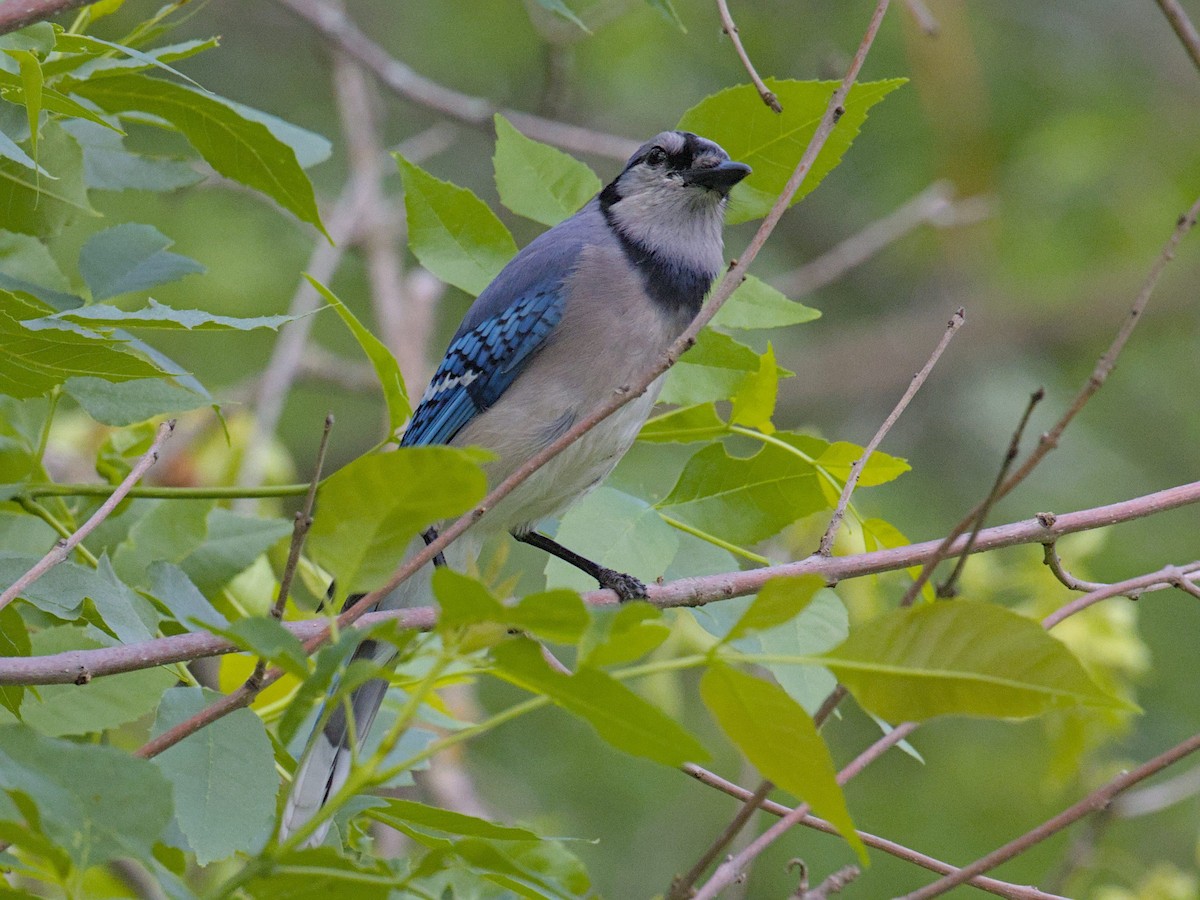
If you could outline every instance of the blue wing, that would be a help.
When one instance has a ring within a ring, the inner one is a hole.
[[[523,367],[562,318],[565,299],[560,282],[535,288],[499,312],[458,333],[449,346],[401,440],[402,447],[448,443],[470,420],[494,404],[520,373]]]

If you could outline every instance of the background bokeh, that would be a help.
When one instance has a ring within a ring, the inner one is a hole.
[[[911,82],[877,107],[843,164],[782,222],[754,269],[776,284],[942,178],[954,187],[950,221],[924,225],[802,301],[823,311],[821,320],[769,335],[783,364],[798,374],[782,385],[778,424],[864,444],[925,359],[953,310],[966,307],[967,324],[882,449],[910,460],[914,471],[861,502],[917,540],[939,536],[986,491],[1030,392],[1046,387],[1030,435],[1056,418],[1106,347],[1179,214],[1200,193],[1200,76],[1151,0],[930,2],[941,31],[929,38],[896,2],[863,71],[864,79],[907,77]],[[1079,630],[1081,644],[1134,682],[1144,717],[1085,740],[1066,718],[1017,724],[941,720],[913,738],[926,764],[895,751],[848,787],[858,826],[954,862],[967,862],[1039,822],[1130,761],[1142,761],[1200,729],[1200,604],[1180,593],[1163,591]],[[459,90],[638,140],[670,126],[702,97],[746,79],[709,0],[674,0],[686,34],[642,2],[572,2],[591,35],[519,0],[354,0],[346,8],[367,34],[418,72]],[[608,898],[650,896],[691,863],[733,813],[732,801],[685,778],[615,753],[564,715],[545,711],[472,746],[468,759],[481,795],[499,814],[584,840],[573,845]],[[992,522],[1095,506],[1196,479],[1200,455],[1200,239],[1193,235],[1168,271],[1112,378],[1034,477],[993,511]],[[99,194],[94,201],[117,220],[153,223],[209,272],[157,291],[162,302],[245,316],[284,312],[318,237],[257,197],[217,184],[175,194]],[[221,35],[223,48],[184,63],[185,72],[216,92],[329,136],[334,157],[310,171],[325,209],[347,177],[346,145],[333,99],[330,53],[310,27],[276,3],[217,0],[199,7],[177,39]],[[1175,896],[1157,885],[1178,876],[1182,896],[1196,896],[1199,798],[1154,815],[1078,827],[998,870],[1006,880],[1052,885],[1071,896]],[[732,5],[742,38],[762,74],[793,78],[840,78],[870,13],[870,4],[828,0],[746,0]],[[1117,579],[1195,558],[1200,514],[1192,508],[1061,544],[1069,564],[1086,578]],[[382,436],[379,396],[309,381],[291,391],[278,435],[303,476],[328,408],[338,416],[332,461],[345,463]],[[229,397],[265,365],[276,335],[183,336],[159,342],[218,396]],[[1052,606],[1065,592],[1040,569],[1037,548],[1019,548],[972,562],[967,590],[1030,610]],[[765,855],[742,890],[750,897],[783,897],[796,883],[784,863],[799,856],[822,874],[852,860],[843,843],[798,831]],[[422,163],[434,174],[471,187],[496,207],[490,132],[459,125],[442,150]],[[376,117],[388,146],[422,133],[442,119],[434,113],[375,88]],[[871,868],[844,896],[877,898],[926,881],[920,872],[876,853]],[[828,731],[838,762],[845,762],[878,734],[872,722],[848,707]],[[366,322],[372,317],[363,260],[352,250],[332,285]],[[431,352],[439,352],[470,298],[451,288],[438,303]],[[315,343],[357,363],[357,348],[327,311],[314,320]],[[694,683],[672,676],[646,686],[670,710],[696,707]],[[883,608],[902,582],[885,580],[852,596],[852,608]],[[124,11],[96,28],[101,36],[153,10],[155,2],[131,0]],[[745,784],[755,779],[727,748],[716,770]],[[726,245],[734,257],[754,231],[751,223],[730,229]],[[716,748],[722,742],[700,711],[686,718]],[[61,246],[76,249],[99,225],[83,221]],[[537,227],[501,212],[522,244]],[[588,158],[603,180],[620,169],[613,159]],[[489,706],[507,697],[496,687],[478,699]],[[653,454],[639,453],[632,464],[654,469]]]

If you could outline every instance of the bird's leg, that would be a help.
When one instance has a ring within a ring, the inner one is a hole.
[[[435,527],[430,527],[420,535],[427,546],[437,539],[439,535]],[[435,567],[443,567],[447,564],[443,552],[438,552],[433,559]]]
[[[647,595],[645,584],[634,577],[600,565],[563,546],[549,537],[535,531],[511,533],[516,540],[543,550],[577,568],[597,580],[601,588],[613,590],[622,602],[635,599],[645,599]]]

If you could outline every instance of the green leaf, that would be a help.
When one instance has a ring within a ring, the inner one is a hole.
[[[17,31],[0,36],[0,50],[27,50],[45,54],[53,50],[55,41],[55,30],[53,24],[46,22],[37,22]]]
[[[139,515],[126,536],[112,551],[113,568],[124,581],[139,587],[146,587],[149,567],[155,562],[164,561],[179,563],[204,544],[208,536],[207,519],[214,509],[215,500],[142,499],[137,501]]]
[[[767,444],[752,457],[733,457],[719,443],[703,448],[690,458],[671,493],[655,507],[664,515],[710,534],[741,545],[753,544],[770,537],[798,519],[827,507],[815,468],[777,445]]]
[[[577,592],[567,590],[550,590],[526,595],[514,606],[505,607],[507,619],[513,626],[544,640],[564,644],[573,644],[581,638],[591,622],[591,613]]]
[[[639,440],[654,443],[687,443],[713,440],[729,433],[729,427],[719,416],[712,401],[677,409],[650,419],[646,422],[638,436]]]
[[[81,250],[79,261],[80,272],[90,288],[93,300],[97,301],[128,293],[136,292],[179,279],[189,274],[205,272],[204,267],[194,260],[168,251],[174,242],[151,225],[123,223],[93,235]],[[96,318],[90,307],[77,311],[86,319]],[[121,311],[106,307],[100,308],[122,315]]]
[[[753,84],[740,85],[711,95],[684,114],[677,127],[703,135],[721,145],[733,159],[750,165],[754,172],[733,190],[726,219],[732,224],[760,218],[768,212],[792,174],[824,114],[836,82],[798,81],[766,78],[766,86],[776,94],[784,110],[779,115],[762,103]],[[874,82],[861,82],[853,85],[843,104],[844,112],[793,200],[793,204],[813,190],[838,163],[861,129],[870,107],[905,82],[905,78]]]
[[[18,62],[23,93],[22,101],[25,105],[30,132],[30,142],[36,159],[37,155],[38,135],[42,100],[43,76],[38,57],[32,52],[27,50],[7,51],[9,55]]]
[[[439,278],[473,295],[479,295],[517,251],[516,244],[509,232],[487,205],[469,190],[438,179],[399,156],[395,156],[403,181],[410,248],[419,261]]]
[[[563,0],[534,0],[538,5],[551,12],[572,23],[586,33],[591,33],[583,22],[566,4]]]
[[[549,226],[557,224],[575,213],[601,190],[601,181],[588,166],[558,149],[526,137],[501,115],[496,113],[495,120],[497,139],[493,160],[495,179],[501,202],[514,213]]]
[[[684,406],[731,398],[747,374],[759,371],[761,358],[753,349],[720,332],[707,328],[700,332],[695,345],[683,355],[677,364],[668,372],[664,388],[659,401]],[[779,367],[778,377],[789,377],[794,373]]]
[[[671,0],[646,0],[649,6],[659,12],[665,19],[678,27],[680,31],[686,34],[687,30],[675,9]]]
[[[219,331],[231,330],[246,331],[262,328],[276,330],[282,325],[294,320],[294,316],[278,315],[251,317],[235,317],[219,315],[193,309],[176,309],[149,298],[147,306],[134,310],[124,310],[107,304],[94,304],[56,314],[51,318],[57,321],[77,322],[92,328],[105,328],[118,326],[151,328],[168,330]]]
[[[224,615],[217,611],[179,567],[169,562],[159,561],[152,564],[148,569],[149,582],[146,590],[188,631],[203,629],[228,627],[229,624]]]
[[[432,585],[441,611],[437,623],[438,630],[444,633],[469,625],[484,623],[502,623],[507,619],[503,605],[479,580],[439,565],[432,574]],[[393,560],[390,568],[394,570],[397,560]]]
[[[0,356],[0,393],[20,398],[40,396],[73,376],[94,376],[111,382],[159,376],[166,374],[149,360],[121,349],[118,341],[100,336],[55,329],[29,330],[22,321],[43,317],[52,310],[30,296],[0,289],[0,343],[6,352]]]
[[[29,294],[52,306],[61,309],[79,305],[82,301],[70,293],[72,289],[70,283],[45,245],[33,236],[0,231],[0,288]]]
[[[259,717],[250,709],[238,709],[191,735],[154,758],[153,763],[171,785],[176,820],[200,866],[228,857],[238,851],[255,854],[269,837],[274,823],[275,797],[279,782],[272,746]],[[220,695],[193,687],[174,687],[163,695],[153,732],[157,736],[199,712]]]
[[[95,679],[82,685],[68,684],[43,685],[26,695],[21,711],[23,721],[36,730],[51,737],[73,736],[102,732],[136,720],[152,712],[157,706],[164,690],[177,681],[176,675],[166,668],[152,668]],[[117,646],[116,642],[92,630],[60,625],[36,632],[31,638],[31,654],[48,655],[71,650],[81,650]]]
[[[820,311],[791,300],[779,291],[751,274],[738,287],[717,312],[711,323],[713,327],[728,329],[765,329],[782,327],[811,321],[820,317]]]
[[[553,670],[542,656],[539,646],[529,639],[518,638],[493,647],[492,654],[501,677],[532,692],[546,695],[559,706],[588,722],[605,741],[625,752],[674,767],[686,762],[707,759],[708,755],[701,744],[678,723],[604,672],[585,666],[570,676]]]
[[[523,828],[501,825],[473,816],[451,810],[434,807],[414,801],[396,798],[386,798],[386,807],[374,808],[365,813],[368,817],[408,833],[415,832],[439,832],[444,834],[476,837],[489,840],[512,841],[536,841],[541,839],[537,833]]]
[[[16,605],[10,604],[0,610],[0,658],[27,657],[31,655],[31,644],[27,629]],[[20,719],[20,709],[24,694],[24,688],[19,685],[0,685],[0,706]]]
[[[303,644],[275,618],[268,616],[242,618],[225,629],[210,628],[213,632],[226,638],[241,649],[263,658],[292,675],[302,679],[309,674],[307,659]]]
[[[859,486],[864,487],[875,486],[889,482],[911,470],[911,466],[903,459],[875,450],[860,474]],[[816,463],[843,482],[849,477],[850,469],[863,456],[863,448],[849,442],[834,442],[824,449],[816,459]]]
[[[485,457],[477,450],[439,447],[405,447],[394,452],[362,456],[327,479],[320,488],[317,515],[307,543],[310,553],[323,567],[335,574],[339,591],[358,592],[381,586],[400,562],[408,542],[436,521],[463,513],[486,494],[486,478],[479,464]]]
[[[210,405],[211,399],[166,379],[145,379],[115,383],[92,377],[77,377],[66,380],[64,387],[66,392],[77,401],[92,418],[103,424],[120,427],[131,425],[161,415],[180,413]]]
[[[765,434],[771,434],[776,430],[772,420],[776,404],[778,388],[778,369],[772,345],[768,342],[767,351],[761,355],[758,370],[746,374],[738,385],[732,397],[731,423],[756,429]]]
[[[185,81],[202,90],[202,86],[186,75],[165,63],[170,48],[161,48],[151,53],[145,53],[134,48],[111,42],[90,35],[58,31],[56,38],[55,51],[72,54],[86,53],[98,58],[112,50],[127,56],[129,61],[109,58],[102,61],[107,65],[99,66],[93,65],[83,72],[75,72],[76,76],[92,77],[98,71],[110,71],[116,68],[142,69],[156,67]],[[191,42],[190,52],[181,54],[176,51],[173,58],[182,58],[216,45],[215,38],[205,42]]]
[[[555,539],[576,552],[600,564],[651,582],[665,574],[679,547],[679,533],[661,520],[656,510],[641,499],[609,487],[600,487],[573,505],[563,517]],[[597,581],[576,568],[553,556],[546,563],[547,584],[583,590],[595,590]]]
[[[84,614],[84,601],[91,601],[100,619],[122,642],[131,643],[150,639],[152,635],[139,614],[139,610],[150,613],[149,604],[132,590],[95,570],[67,562],[54,567],[23,590],[20,598],[55,618],[66,621],[74,621]],[[0,584],[8,585],[13,583],[36,563],[40,557],[0,554]]]
[[[670,627],[663,623],[661,611],[646,602],[625,602],[615,610],[597,610],[593,625],[580,646],[580,658],[592,667],[623,664],[640,658],[662,644],[670,634]]]
[[[242,515],[219,507],[209,512],[206,523],[207,540],[179,563],[180,567],[203,594],[212,595],[249,566],[272,546],[292,533],[293,524],[287,520]]]
[[[154,48],[143,52],[118,44],[105,42],[91,36],[58,31],[56,41],[56,58],[42,66],[48,77],[69,73],[72,80],[81,80],[113,74],[126,74],[152,67],[157,67],[175,73],[166,63],[178,61],[219,46],[218,38],[195,39]],[[111,48],[130,55],[115,56],[108,52]],[[180,74],[181,79],[188,80],[186,76]],[[91,7],[94,12],[98,4]]]
[[[825,586],[823,578],[814,575],[772,578],[761,588],[750,605],[725,636],[723,642],[733,641],[750,633],[774,628],[791,620],[803,612],[808,606],[817,592]]]
[[[330,303],[349,329],[370,361],[382,388],[389,415],[390,434],[394,439],[404,426],[412,411],[403,378],[396,360],[386,346],[362,325],[359,321],[331,290],[306,273],[304,278]]]
[[[700,684],[701,697],[726,734],[763,776],[808,803],[815,813],[829,820],[856,851],[863,862],[867,860],[866,850],[857,835],[843,796],[828,749],[818,733],[810,716],[778,686],[744,673],[720,661],[714,661],[705,673]]]
[[[302,221],[312,224],[325,234],[309,180],[298,163],[293,149],[273,135],[265,125],[248,119],[205,92],[143,75],[133,74],[93,80],[76,85],[73,91],[112,113],[144,112],[163,118],[176,127],[214,169],[226,177],[266,194]]]
[[[843,641],[849,632],[848,614],[845,606],[831,589],[818,590],[812,600],[798,616],[783,624],[736,642],[736,649],[776,656],[813,656],[830,649]],[[764,666],[786,692],[812,715],[836,686],[837,680],[827,668],[809,664],[804,665],[764,662]]]
[[[105,118],[62,93],[43,84],[38,86],[36,79],[39,73],[46,74],[46,66],[40,66],[31,76],[32,81],[22,79],[0,70],[0,92],[6,100],[28,108],[32,98],[45,111],[56,113],[66,117],[83,119],[120,135],[124,133],[120,128],[109,122]],[[31,131],[31,143],[36,132]]]
[[[242,894],[264,900],[382,900],[395,896],[393,890],[400,891],[409,880],[391,872],[384,861],[361,855],[352,860],[330,847],[320,847],[293,851],[275,856],[273,867],[265,867],[239,887]]]
[[[1004,608],[981,602],[954,601],[934,603],[886,614],[853,628],[847,641],[821,657],[865,709],[891,722],[918,720],[952,714],[1005,718],[1034,716],[1053,709],[1086,706],[1137,712],[1137,707],[1111,695],[1096,685],[1070,650],[1032,620]]]
[[[49,121],[43,126],[37,163],[58,177],[54,180],[40,178],[23,164],[0,158],[0,209],[4,210],[3,227],[8,230],[43,237],[57,235],[68,224],[82,215],[93,216],[99,215],[90,205],[84,183],[82,151],[73,138],[58,124]]]
[[[33,160],[15,141],[2,131],[0,131],[0,157],[13,161],[29,169],[37,172],[45,177],[50,177],[48,173]]]
[[[63,123],[62,128],[74,137],[83,152],[84,182],[89,188],[112,191],[136,190],[169,191],[195,184],[204,177],[184,161],[131,152],[125,149],[121,134],[87,121],[70,120]]]
[[[111,747],[76,743],[44,737],[24,725],[0,726],[0,790],[20,792],[34,802],[43,834],[68,853],[79,871],[123,856],[151,862],[153,847],[170,821],[172,809],[170,786],[151,763]]]

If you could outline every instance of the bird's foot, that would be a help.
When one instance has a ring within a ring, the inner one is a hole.
[[[597,576],[600,587],[614,591],[621,602],[639,599],[646,599],[648,596],[645,584],[633,576],[604,567],[600,567]]]

